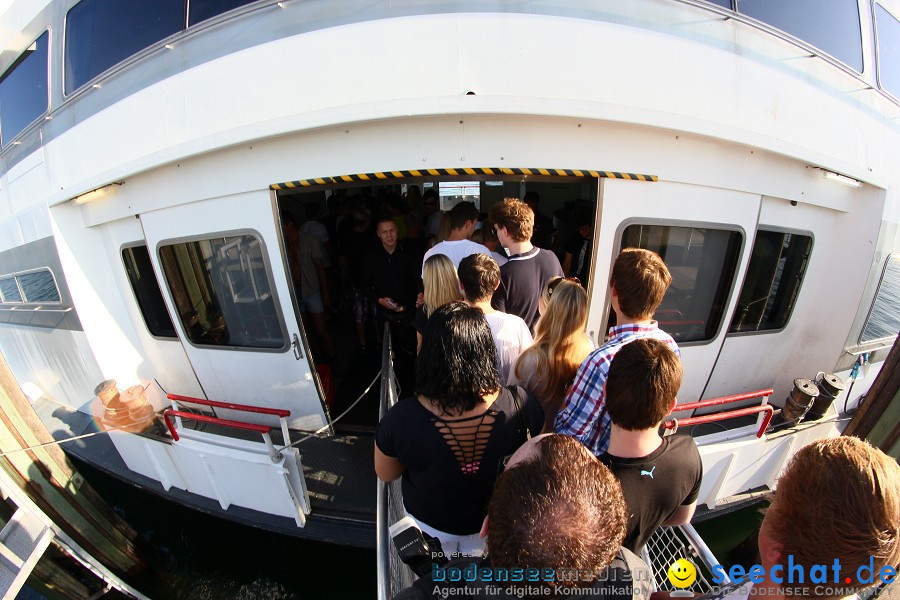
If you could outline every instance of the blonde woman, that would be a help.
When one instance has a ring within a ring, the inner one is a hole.
[[[424,303],[417,311],[413,321],[417,334],[417,353],[421,349],[423,332],[428,319],[434,311],[446,304],[462,300],[457,272],[452,262],[445,254],[435,254],[428,258],[423,264]]]
[[[587,295],[577,278],[554,277],[547,282],[540,300],[541,315],[535,326],[534,343],[520,355],[509,377],[509,383],[522,386],[537,398],[544,410],[545,422],[543,431],[552,433],[555,416],[562,406],[568,388],[575,376],[577,369],[595,347],[585,332],[587,316]]]

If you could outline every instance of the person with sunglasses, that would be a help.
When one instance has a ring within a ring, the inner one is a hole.
[[[555,417],[561,407],[578,368],[594,348],[594,344],[585,332],[587,316],[587,294],[577,278],[555,277],[548,282],[541,299],[541,315],[535,326],[535,342],[519,356],[514,368],[510,374],[509,383],[522,386],[536,397],[543,407],[545,415],[544,431],[552,431]]]

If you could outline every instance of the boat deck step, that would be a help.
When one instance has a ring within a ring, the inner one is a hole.
[[[36,516],[20,508],[13,515],[0,532],[0,594],[4,598],[14,598],[22,587],[54,537],[53,532]]]
[[[374,432],[362,432],[358,434],[340,433],[330,436],[308,438],[298,445],[311,503],[314,513],[337,516],[347,519],[359,519],[367,522],[374,521],[376,476],[374,470]],[[260,434],[222,426],[217,424],[185,420],[184,427],[230,438],[260,442]],[[279,428],[273,428],[270,435],[276,448],[285,444]],[[291,438],[296,442],[308,434],[291,430]]]

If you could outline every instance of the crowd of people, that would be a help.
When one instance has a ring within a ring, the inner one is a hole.
[[[536,323],[543,282],[551,276],[565,275],[561,260],[571,263],[572,273],[590,263],[590,252],[572,262],[562,248],[572,244],[553,227],[553,220],[529,207],[538,207],[539,197],[535,191],[526,194],[524,203],[510,198],[492,207],[489,215],[481,214],[472,202],[462,201],[443,212],[437,190],[433,187],[421,193],[417,185],[410,185],[403,196],[389,188],[364,188],[363,193],[351,194],[344,190],[328,198],[328,210],[324,214],[316,200],[302,205],[288,200],[282,202],[282,223],[291,273],[306,330],[318,363],[331,363],[335,357],[335,343],[326,323],[337,310],[352,316],[358,347],[365,351],[380,342],[384,321],[399,325],[396,334],[404,340],[415,331],[421,336],[424,319],[438,302],[445,303],[454,295],[446,265],[433,265],[432,277],[425,276],[431,258],[438,255],[448,258],[455,272],[464,257],[474,254],[486,254],[502,269],[497,287],[491,294],[490,305],[501,313],[519,316],[532,332]],[[579,231],[573,231],[571,237],[589,244]]]
[[[439,540],[443,555],[454,559],[397,596],[401,599],[485,594],[524,597],[586,596],[616,598],[648,598],[653,590],[651,570],[638,556],[659,526],[689,523],[696,507],[703,475],[699,451],[690,435],[660,436],[661,423],[675,406],[683,372],[678,345],[652,318],[672,281],[665,262],[654,252],[628,247],[615,260],[608,285],[615,324],[597,344],[586,333],[593,218],[579,215],[577,233],[558,255],[549,248],[553,225],[533,210],[538,198],[507,198],[491,207],[483,222],[473,204],[461,202],[442,215],[433,189],[420,196],[425,211],[417,227],[406,221],[403,241],[396,214],[373,218],[365,210],[354,210],[348,248],[362,248],[363,233],[373,220],[378,241],[350,269],[353,309],[360,345],[367,345],[366,323],[388,321],[416,333],[415,393],[399,401],[381,421],[375,436],[375,472],[384,482],[400,479],[405,510],[424,534]],[[760,558],[765,569],[791,561],[807,568],[841,559],[843,589],[831,595],[804,588],[732,586],[715,597],[840,598],[866,586],[849,567],[872,563],[875,570],[900,562],[900,466],[864,442],[849,437],[818,441],[797,452],[778,482],[778,494],[767,512],[759,538]],[[498,579],[497,573],[526,568],[542,574],[537,580]],[[482,575],[472,578],[449,578],[442,575],[450,568]],[[299,247],[317,269],[315,248]]]

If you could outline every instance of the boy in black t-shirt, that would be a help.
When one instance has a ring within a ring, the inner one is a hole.
[[[625,345],[616,355],[611,364],[606,385],[606,407],[612,422],[609,448],[600,458],[620,480],[628,509],[628,529],[623,545],[637,554],[660,525],[674,526],[688,523],[694,513],[702,476],[702,466],[698,449],[690,436],[678,435],[662,438],[659,434],[659,425],[675,404],[682,377],[682,365],[676,354],[664,343],[652,338],[642,338]]]

